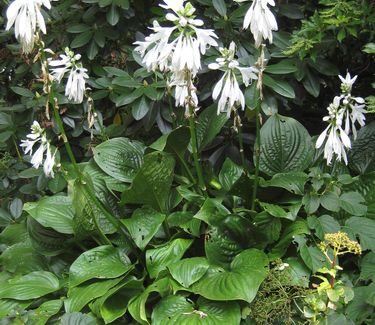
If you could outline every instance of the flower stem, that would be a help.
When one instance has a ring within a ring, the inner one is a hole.
[[[240,154],[242,166],[245,173],[247,173],[246,162],[244,152],[243,136],[242,131],[242,122],[237,110],[234,110],[234,127],[238,135],[238,139],[240,150]]]
[[[204,181],[202,170],[202,168],[199,161],[198,152],[198,147],[195,124],[193,107],[189,104],[189,118],[188,116],[189,122],[192,146],[192,151],[194,162],[195,167],[198,179],[198,184],[199,188],[205,191],[206,187]]]
[[[255,154],[255,165],[254,180],[252,200],[251,209],[255,211],[255,207],[257,194],[259,180],[260,158],[261,143],[260,132],[260,108],[261,102],[260,100],[256,107],[256,141],[254,150]]]
[[[259,72],[258,77],[257,89],[259,94],[259,98],[255,109],[256,127],[256,141],[254,150],[255,154],[255,165],[254,182],[252,200],[251,209],[255,211],[255,207],[258,187],[259,179],[260,160],[261,148],[260,125],[261,119],[260,121],[261,115],[260,115],[262,100],[263,102],[263,73],[265,69],[266,65],[265,55],[264,51],[265,45],[262,43],[260,56],[257,62],[257,67]]]

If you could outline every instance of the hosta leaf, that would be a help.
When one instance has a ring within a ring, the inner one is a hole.
[[[21,310],[28,307],[30,304],[31,306],[32,301],[20,301],[8,299],[0,299],[0,319],[2,319],[13,314],[15,310]]]
[[[224,190],[229,191],[236,182],[241,176],[243,172],[243,168],[237,165],[228,158],[225,161],[219,174],[219,181],[222,186]]]
[[[96,281],[96,282],[89,284],[84,284],[77,287],[71,288],[68,293],[68,298],[64,302],[66,312],[76,312],[81,311],[84,306],[94,299],[102,296],[107,293],[110,289],[118,284],[123,278],[122,277],[116,279]]]
[[[125,138],[114,138],[116,139],[111,139],[95,147],[94,152],[94,160],[104,172],[118,180],[125,182],[131,182],[135,176],[137,171],[142,164],[143,159],[143,155],[145,148],[142,143]]]
[[[200,114],[196,123],[197,136],[198,148],[200,152],[209,144],[213,141],[216,136],[221,130],[226,123],[228,119],[227,114],[217,114],[217,109],[216,105],[212,105],[203,110],[201,114]]]
[[[352,217],[346,221],[345,226],[349,228],[354,234],[358,235],[360,240],[360,244],[363,250],[371,249],[375,253],[375,221],[364,217]]]
[[[129,301],[136,296],[143,290],[142,279],[138,280],[134,276],[124,279],[124,281],[113,287],[104,295],[93,302],[90,306],[94,313],[101,316],[106,324],[108,324],[123,316],[127,310]]]
[[[111,246],[100,246],[85,252],[78,257],[72,264],[69,271],[69,284],[70,288],[74,287],[88,280],[95,278],[101,279],[116,278],[130,271],[133,267],[130,260],[122,249]]]
[[[65,313],[61,318],[61,325],[97,325],[97,321],[91,316],[77,312],[73,312],[75,313]]]
[[[18,300],[26,300],[38,298],[53,292],[57,291],[60,287],[59,281],[55,275],[49,272],[43,271],[36,271],[20,277],[16,277],[7,281],[1,285],[0,290],[0,299],[6,298]]]
[[[201,297],[198,300],[195,306],[184,297],[178,295],[176,296],[169,296],[165,298],[158,303],[152,313],[152,325],[159,325],[173,324],[178,325],[221,325],[226,324],[235,325],[239,325],[241,320],[241,313],[238,304],[233,302],[218,302],[210,301]]]
[[[200,257],[194,257],[192,258],[184,259],[177,262],[169,266],[168,268],[172,276],[178,283],[187,288],[200,279],[206,272],[209,267],[209,264],[206,258]]]
[[[148,287],[140,294],[132,299],[131,300],[128,307],[129,312],[131,315],[139,324],[146,325],[150,324],[148,320],[146,309],[146,305],[149,295],[153,292],[159,293],[161,296],[165,296],[176,293],[177,289],[180,289],[175,281],[167,277],[165,277],[157,281],[156,281]]]
[[[61,233],[66,234],[73,234],[73,219],[74,215],[72,207],[72,199],[69,197],[56,195],[51,197],[44,197],[37,202],[29,203],[24,204],[24,210],[29,213],[32,218],[33,218],[45,227],[51,228]]]
[[[55,256],[59,254],[66,248],[68,244],[67,240],[67,236],[56,231],[50,228],[46,228],[33,219],[30,216],[27,220],[27,229],[33,248],[41,254],[49,256]]]
[[[145,155],[143,164],[136,175],[130,188],[122,193],[122,204],[130,203],[135,204],[145,204],[150,206],[156,210],[161,212],[165,212],[174,174],[175,161],[171,155],[160,152],[156,152]]]
[[[353,143],[352,148],[349,152],[349,166],[353,169],[358,173],[363,174],[369,173],[375,171],[375,122],[373,122],[359,130],[357,138]]]
[[[292,193],[302,195],[304,194],[304,187],[306,182],[308,178],[308,175],[302,172],[290,172],[288,173],[280,173],[273,175],[271,180],[261,182],[260,185],[263,187],[278,187],[283,188]]]
[[[249,303],[254,299],[259,287],[268,274],[268,258],[263,252],[256,249],[248,249],[243,251],[233,259],[228,270],[222,268],[217,266],[210,266],[206,274],[196,283],[192,287],[192,291],[208,299],[223,301],[232,300],[243,300],[249,302]]]
[[[151,278],[156,278],[160,272],[168,267],[168,266],[173,264],[180,260],[186,251],[190,246],[192,244],[192,240],[184,239],[176,239],[162,246],[152,249],[146,251],[146,261],[147,269]]]
[[[139,248],[144,249],[159,229],[166,217],[165,215],[158,212],[151,208],[147,207],[143,207],[133,212],[132,218],[120,220],[126,226],[130,233],[136,244]]]
[[[270,117],[261,129],[261,146],[260,167],[261,171],[271,176],[272,176],[278,173],[291,172],[299,172],[305,170],[309,165],[311,161],[313,152],[312,147],[311,138],[305,127],[293,118],[285,117],[277,114]]]
[[[49,319],[50,318],[55,315],[59,312],[64,302],[60,299],[56,299],[58,300],[51,300],[47,301],[39,306],[38,308],[32,311],[28,319],[28,324],[33,325],[45,325]]]
[[[35,271],[40,271],[46,269],[47,265],[47,261],[45,257],[37,252],[32,246],[30,241],[28,239],[27,241],[15,244],[6,249],[0,256],[0,263],[3,269],[8,272],[20,274],[24,274],[29,273]]]

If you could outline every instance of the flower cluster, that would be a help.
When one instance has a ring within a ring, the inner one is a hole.
[[[220,48],[221,58],[216,59],[216,63],[209,64],[208,68],[215,70],[219,69],[225,72],[224,74],[214,88],[212,97],[215,101],[221,94],[218,104],[218,114],[221,112],[226,112],[229,117],[231,112],[235,107],[235,105],[239,105],[243,110],[245,107],[245,99],[238,82],[236,72],[237,71],[241,74],[242,80],[246,87],[249,85],[253,79],[257,79],[257,74],[256,76],[257,69],[253,67],[240,67],[239,62],[235,58],[236,46],[234,42],[231,42],[229,49],[224,48]]]
[[[330,164],[335,153],[337,161],[344,160],[345,164],[348,164],[346,149],[351,149],[351,141],[349,136],[352,131],[355,140],[357,136],[356,122],[362,127],[365,125],[365,100],[361,97],[353,97],[351,94],[352,87],[358,76],[351,77],[349,73],[347,73],[346,77],[339,76],[342,83],[341,88],[342,93],[340,96],[336,96],[327,109],[329,114],[322,119],[330,124],[327,127],[318,138],[316,144],[316,148],[320,148],[329,134],[324,149],[324,157],[327,161],[328,166]]]
[[[38,169],[42,163],[44,172],[47,177],[54,177],[53,169],[55,165],[55,157],[56,151],[52,155],[50,144],[47,139],[44,130],[37,121],[34,121],[31,127],[31,133],[27,135],[27,140],[21,140],[21,146],[26,154],[30,153],[31,157],[31,162],[34,168]],[[39,143],[39,147],[33,154],[33,148],[36,143]],[[44,153],[46,153],[45,156],[45,161],[44,158]]]
[[[48,63],[51,67],[51,72],[53,79],[60,83],[65,74],[69,72],[69,77],[65,89],[65,95],[74,103],[78,104],[83,102],[84,95],[86,88],[86,83],[85,79],[90,78],[87,74],[87,69],[83,68],[82,64],[78,61],[82,58],[80,54],[76,54],[67,48],[66,47],[65,54],[60,54],[60,59],[55,60],[49,59]]]
[[[252,33],[255,40],[255,46],[258,47],[262,44],[263,40],[268,39],[271,44],[273,39],[272,31],[278,31],[278,26],[275,17],[271,11],[268,7],[268,5],[275,6],[274,0],[253,0],[253,2],[246,14],[243,25],[244,29],[250,28],[251,33]],[[234,0],[237,2],[243,2],[248,0]]]
[[[51,9],[51,5],[50,0],[15,0],[9,6],[6,13],[8,21],[7,20],[6,30],[9,30],[14,24],[15,28],[15,35],[17,39],[21,44],[23,52],[27,54],[33,50],[36,38],[37,26],[46,35],[46,27],[43,15],[41,13],[41,8],[43,4],[47,9]]]
[[[204,25],[203,21],[194,17],[195,9],[189,1],[185,4],[186,0],[164,0],[164,4],[159,4],[163,9],[174,11],[166,14],[166,20],[174,23],[174,27],[162,27],[155,20],[151,29],[155,32],[148,36],[142,41],[135,42],[137,46],[135,50],[143,57],[143,62],[148,70],[158,70],[167,72],[171,72],[171,77],[169,82],[169,86],[175,86],[176,106],[185,106],[192,105],[197,106],[198,102],[196,94],[196,90],[193,84],[193,79],[201,68],[201,55],[205,54],[207,47],[218,45],[215,39],[217,36],[212,29],[198,28]]]

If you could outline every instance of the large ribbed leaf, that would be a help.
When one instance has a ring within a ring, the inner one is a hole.
[[[29,202],[24,205],[23,209],[29,213],[32,218],[33,218],[45,227],[51,228],[61,233],[66,234],[73,234],[73,218],[74,216],[72,206],[72,199],[69,197],[58,195],[55,196],[42,198],[39,202]]]
[[[11,279],[6,282],[1,284],[0,289],[0,299],[5,298],[20,300],[26,300],[38,298],[50,293],[57,291],[60,288],[59,281],[55,275],[49,272],[43,271],[36,271],[23,276]]]
[[[268,259],[265,253],[256,249],[249,249],[243,251],[235,257],[230,265],[229,269],[225,269],[217,266],[212,266],[208,269],[206,274],[196,283],[192,287],[192,291],[208,299],[221,301],[234,300],[243,300],[250,303],[254,298],[260,285],[266,277],[268,272]]]
[[[184,297],[176,295],[178,296],[169,296],[163,299],[154,309],[152,315],[152,324],[155,325],[218,325],[236,325],[240,324],[241,318],[241,313],[238,304],[233,302],[218,302],[210,301],[201,297],[198,300],[195,306]]]
[[[147,269],[151,278],[156,278],[160,272],[168,267],[168,266],[173,264],[180,260],[186,251],[190,246],[192,244],[192,240],[179,238],[174,240],[170,242],[165,245],[158,247],[154,249],[147,250],[146,255],[146,261]]]
[[[72,287],[76,286],[86,281],[94,278],[105,279],[118,277],[131,270],[133,267],[129,259],[122,248],[117,248],[107,245],[109,246],[100,246],[85,252],[76,259],[71,266],[69,272],[69,286]]]
[[[173,157],[169,154],[161,152],[155,152],[145,155],[143,164],[136,175],[130,188],[122,193],[122,204],[130,203],[135,204],[145,204],[150,206],[156,210],[162,212],[166,211],[166,205],[173,180],[175,163]]]
[[[352,148],[349,152],[349,166],[357,172],[363,174],[375,171],[375,122],[373,122],[366,126],[359,131],[357,139],[353,143]]]
[[[144,150],[145,148],[142,143],[125,138],[114,138],[116,139],[111,139],[97,146],[94,150],[94,159],[101,169],[109,175],[123,182],[131,182],[135,176],[137,170],[142,164]]]
[[[289,172],[296,171],[294,172],[302,171],[308,167],[311,161],[313,152],[311,138],[304,126],[294,119],[276,114],[269,118],[263,126],[261,130],[261,145],[260,170],[268,175],[272,176],[278,173]]]
[[[187,288],[191,285],[199,280],[206,272],[209,267],[209,264],[206,258],[202,257],[193,257],[191,258],[183,259],[169,266],[168,268],[172,276],[178,283]]]

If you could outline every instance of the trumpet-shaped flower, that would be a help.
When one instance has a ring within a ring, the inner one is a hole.
[[[229,49],[225,49],[221,48],[220,51],[223,57],[216,59],[216,63],[209,64],[209,68],[215,70],[219,69],[224,71],[224,74],[217,84],[215,85],[212,96],[215,101],[221,94],[218,104],[218,114],[221,112],[226,112],[228,117],[237,104],[243,109],[245,108],[245,99],[238,82],[236,74],[236,71],[240,72],[241,78],[246,87],[248,86],[253,79],[257,79],[257,74],[256,76],[257,69],[250,67],[240,67],[239,62],[235,58],[236,47],[234,41],[230,45]]]
[[[186,0],[166,0],[163,4],[159,4],[162,8],[173,11],[166,14],[166,19],[175,25],[171,27],[162,27],[155,20],[151,29],[155,32],[148,36],[142,41],[137,41],[135,51],[139,52],[143,59],[143,62],[148,70],[172,71],[183,70],[187,70],[195,77],[201,66],[201,55],[205,53],[208,46],[217,46],[216,35],[213,30],[200,28],[204,24],[202,20],[196,19],[194,15],[195,9],[190,2],[185,4]]]
[[[250,28],[251,33],[252,33],[255,40],[255,46],[258,47],[262,44],[263,40],[268,39],[271,44],[273,39],[272,31],[278,30],[278,26],[275,17],[267,5],[275,6],[275,0],[253,0],[253,2],[246,14],[244,20],[243,25],[244,29]],[[234,0],[237,2],[242,2],[245,0]]]
[[[27,140],[21,140],[21,146],[26,154],[31,154],[31,159],[30,161],[34,168],[38,169],[42,163],[44,172],[47,177],[54,177],[53,168],[55,165],[55,154],[52,155],[50,145],[46,137],[44,130],[37,121],[34,121],[31,127],[31,133],[26,136]],[[38,149],[33,154],[33,148],[35,144],[39,144]],[[46,151],[46,158],[43,165],[44,155]]]
[[[17,39],[21,44],[23,52],[27,54],[33,50],[36,37],[35,34],[38,27],[46,35],[46,27],[43,15],[41,13],[41,6],[44,5],[47,9],[51,8],[50,0],[14,0],[8,8],[6,13],[8,21],[7,20],[6,30],[9,30],[14,24],[15,30],[15,35]]]
[[[65,89],[65,95],[74,103],[78,104],[83,102],[85,90],[86,90],[86,81],[89,77],[87,73],[87,69],[83,68],[81,63],[77,61],[81,59],[81,54],[75,54],[66,47],[65,54],[59,55],[60,59],[54,60],[50,59],[48,63],[52,68],[50,69],[53,79],[60,83],[63,78],[65,74],[69,72],[69,77]]]
[[[349,73],[347,73],[346,77],[339,76],[342,83],[341,88],[342,94],[335,97],[333,102],[328,108],[329,115],[323,118],[323,120],[329,122],[328,126],[317,139],[316,148],[320,148],[323,144],[326,138],[327,138],[324,150],[324,158],[327,159],[327,163],[330,164],[335,153],[336,159],[339,160],[344,159],[345,164],[348,164],[346,150],[351,148],[351,142],[349,136],[351,132],[355,140],[357,136],[356,122],[363,128],[366,119],[365,115],[367,111],[364,109],[365,105],[365,100],[361,97],[353,97],[351,94],[352,87],[358,76],[351,77]],[[345,120],[345,126],[342,125]]]

